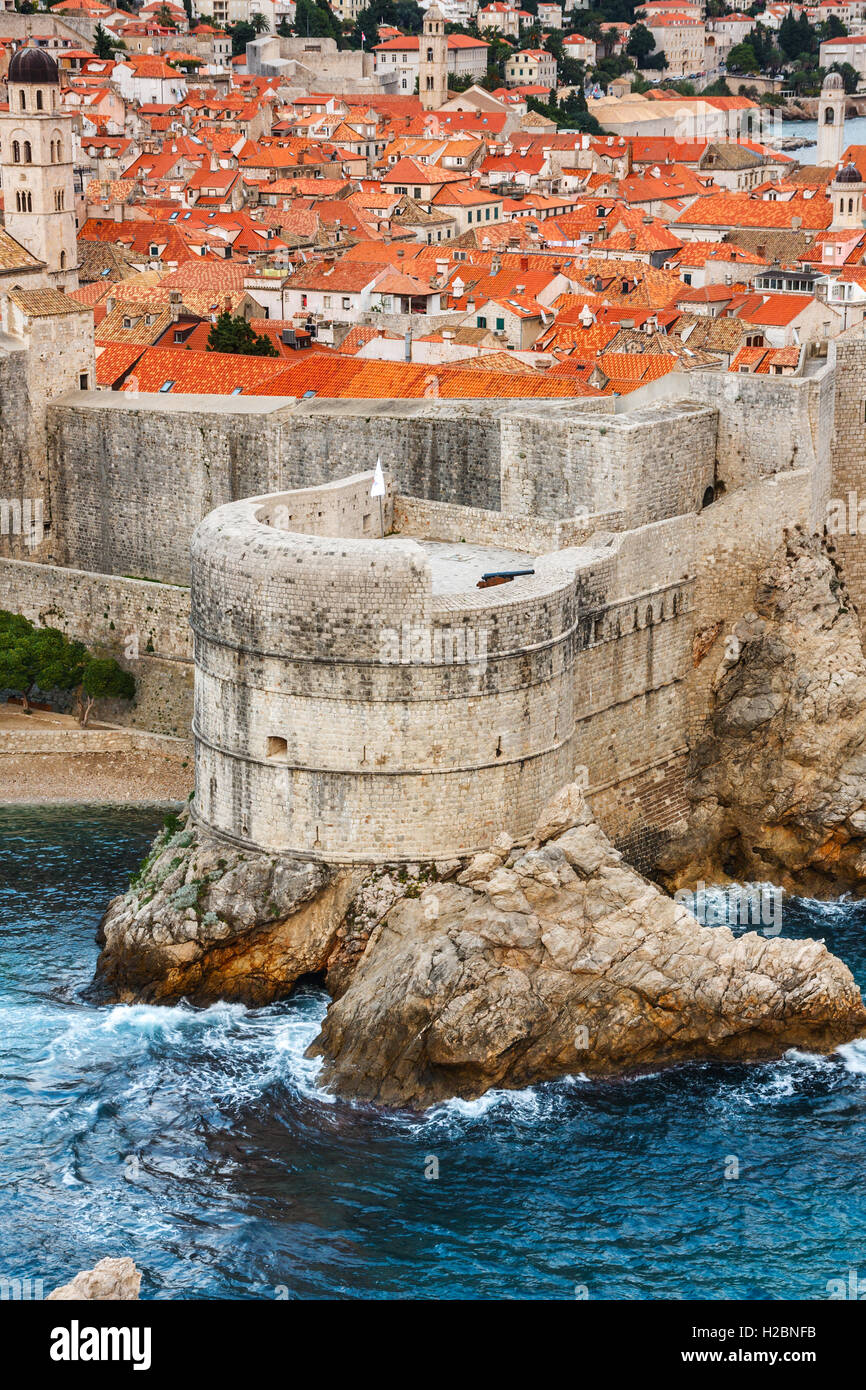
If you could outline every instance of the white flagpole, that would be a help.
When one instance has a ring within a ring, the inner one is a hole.
[[[386,491],[385,479],[381,465],[381,458],[380,455],[377,459],[370,496],[378,498],[379,502],[380,526],[380,533],[382,538],[384,538],[384,524],[383,501]]]

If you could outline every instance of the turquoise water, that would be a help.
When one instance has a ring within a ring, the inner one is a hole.
[[[780,130],[784,137],[795,137],[810,140],[810,144],[789,153],[802,164],[813,163],[817,150],[817,133],[818,129],[816,120],[806,122],[783,122]],[[866,117],[847,118],[845,125],[843,149],[853,144],[866,144]]]
[[[269,1009],[93,1007],[81,998],[96,959],[95,928],[105,904],[143,855],[162,816],[148,810],[0,809],[0,1140],[4,1193],[0,1209],[0,1277],[42,1279],[46,1291],[107,1254],[130,1254],[143,1271],[147,1298],[456,1297],[598,1299],[826,1298],[828,1281],[866,1272],[866,1203],[861,1180],[866,1121],[866,1045],[851,1044],[827,1059],[799,1054],[757,1067],[699,1065],[612,1085],[575,1080],[438,1107],[423,1118],[387,1115],[333,1100],[316,1085],[316,1066],[302,1056],[324,1013],[327,998],[314,988]],[[866,980],[866,906],[785,904],[784,934],[820,935]],[[740,1177],[725,1178],[736,1158]]]

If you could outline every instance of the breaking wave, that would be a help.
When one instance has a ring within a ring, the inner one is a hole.
[[[306,987],[285,1003],[250,1010],[240,1005],[92,1007],[81,995],[95,965],[94,927],[104,905],[146,849],[155,821],[140,811],[75,815],[74,811],[0,812],[0,1135],[3,1139],[5,1200],[0,1209],[0,1277],[41,1278],[49,1289],[107,1254],[129,1253],[143,1270],[145,1298],[419,1297],[570,1298],[584,1285],[592,1298],[822,1298],[830,1281],[858,1264],[853,1242],[866,1224],[860,1169],[866,1130],[866,1039],[823,1056],[792,1050],[776,1062],[746,1066],[701,1063],[608,1083],[583,1077],[436,1105],[420,1116],[338,1101],[320,1084],[320,1064],[305,1055],[323,1020],[328,997]],[[866,979],[866,906],[784,901],[784,935],[818,935]]]

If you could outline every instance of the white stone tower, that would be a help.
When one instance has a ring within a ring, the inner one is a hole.
[[[424,110],[437,110],[444,104],[448,97],[447,46],[447,37],[445,33],[445,16],[434,1],[425,13],[422,35],[420,41],[419,66],[419,95]]]
[[[828,191],[832,201],[833,215],[831,231],[850,229],[863,231],[863,197],[866,186],[856,165],[850,163],[838,170]]]
[[[73,169],[72,118],[60,112],[60,83],[57,63],[47,51],[32,46],[18,49],[11,58],[7,76],[9,111],[0,114],[0,165],[4,197],[5,228],[10,235],[46,265],[46,284],[63,291],[78,288]]]
[[[832,71],[825,77],[820,94],[818,113],[818,142],[817,165],[822,166],[837,166],[841,159],[844,146],[844,130],[846,99],[841,76]]]

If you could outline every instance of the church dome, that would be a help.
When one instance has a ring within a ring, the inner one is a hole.
[[[823,93],[840,90],[844,87],[841,75],[837,72],[831,72],[824,79],[821,90]]]
[[[14,53],[9,63],[7,78],[8,84],[59,84],[59,70],[56,62],[49,52],[39,47],[27,46],[19,49]]]
[[[836,172],[834,184],[858,184],[862,182],[860,171],[853,162],[849,163]]]

